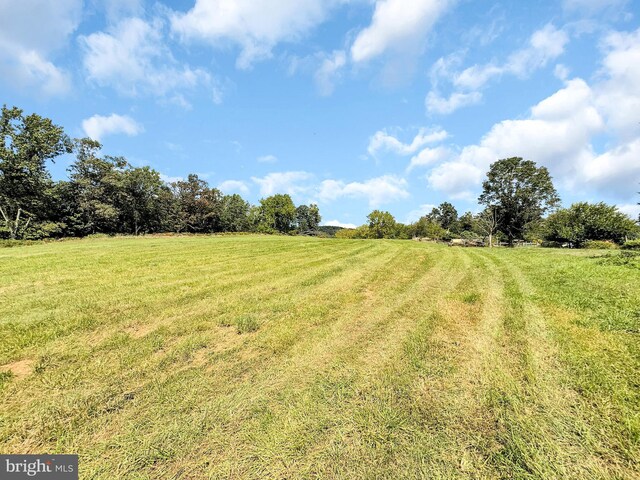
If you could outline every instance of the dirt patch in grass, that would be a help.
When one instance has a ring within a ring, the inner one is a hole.
[[[148,324],[135,325],[126,329],[125,332],[129,334],[132,337],[136,339],[141,338],[145,336],[153,331],[157,328],[157,324],[147,323]]]
[[[10,363],[0,366],[0,372],[9,372],[13,377],[17,379],[21,379],[30,375],[33,371],[33,360],[27,359],[22,360]]]

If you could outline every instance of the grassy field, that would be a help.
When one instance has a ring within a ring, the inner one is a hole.
[[[640,270],[637,260],[601,257],[605,252],[532,249],[465,249],[406,241],[326,240],[304,238],[246,236],[94,239],[0,249],[0,437],[0,453],[80,453],[81,479],[212,478],[519,478],[640,479]]]

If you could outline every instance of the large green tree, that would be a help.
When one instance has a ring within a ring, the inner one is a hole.
[[[296,208],[291,198],[288,194],[276,194],[260,200],[259,214],[260,218],[259,231],[275,231],[285,233],[293,230],[296,217]]]
[[[441,226],[444,230],[448,231],[457,230],[458,213],[455,207],[451,203],[447,202],[443,202],[437,207],[432,210],[430,217]]]
[[[418,221],[411,225],[413,237],[414,236],[422,238],[427,238],[435,240],[440,240],[445,236],[446,232],[433,218],[431,215],[425,215],[418,220]]]
[[[167,228],[168,215],[171,209],[172,197],[170,190],[161,179],[159,173],[148,166],[137,168],[129,168],[123,172],[122,185],[122,191],[119,198],[120,228],[123,232],[137,235],[141,233],[149,233],[161,231]]]
[[[367,217],[368,220],[369,234],[371,238],[391,238],[394,234],[396,230],[396,221],[392,214],[387,211],[373,210]]]
[[[101,144],[89,138],[75,140],[76,161],[69,167],[70,189],[70,201],[74,202],[72,214],[67,220],[68,227],[75,235],[84,235],[96,233],[114,233],[120,230],[120,207],[123,203],[124,185],[124,172],[129,166],[128,162],[122,157],[99,156]]]
[[[296,208],[296,220],[298,231],[302,233],[307,232],[312,232],[317,230],[321,220],[321,216],[318,207],[315,203],[310,205],[301,205]]]
[[[231,232],[235,232],[248,231],[250,228],[249,213],[250,209],[250,204],[243,199],[240,195],[236,194],[223,196],[220,223],[222,231]]]
[[[222,197],[222,193],[217,189],[209,187],[206,181],[201,179],[196,174],[189,174],[187,180],[172,182],[171,187],[175,200],[173,222],[174,229],[178,232],[207,233],[221,231]]]
[[[498,227],[506,236],[511,246],[515,239],[523,238],[528,224],[538,220],[548,211],[558,205],[560,200],[549,173],[545,167],[538,167],[535,162],[516,157],[499,160],[491,165],[486,179],[483,183],[483,191],[478,200],[481,204],[494,209],[497,215]]]
[[[17,238],[25,234],[29,226],[41,221],[45,221],[50,204],[48,194],[53,185],[45,163],[63,154],[71,152],[72,143],[61,127],[56,125],[49,119],[41,117],[37,114],[23,115],[23,111],[15,107],[9,108],[4,105],[0,114],[0,220],[4,231],[11,238]]]

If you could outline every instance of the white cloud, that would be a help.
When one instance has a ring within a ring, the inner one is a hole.
[[[354,182],[346,183],[342,181],[332,180],[324,180],[320,185],[318,196],[321,200],[329,202],[342,197],[353,198],[362,198],[367,199],[370,207],[375,207],[401,199],[409,197],[406,180],[393,175],[384,175],[384,176],[373,178],[364,182]]]
[[[493,77],[509,74],[524,78],[534,71],[547,65],[549,61],[554,60],[564,53],[565,47],[569,40],[567,33],[550,24],[546,26],[536,32],[530,37],[528,46],[511,54],[503,65],[488,64],[484,65],[475,65],[466,69],[454,77],[454,82],[455,87],[472,90],[476,90],[482,87]]]
[[[612,193],[616,196],[626,193],[626,197],[631,197],[637,191],[640,178],[640,138],[633,141],[620,145],[594,157],[586,159],[581,166],[581,176],[588,185],[606,193]]]
[[[631,33],[621,32],[615,32],[606,37],[603,43],[605,55],[603,62],[603,72],[608,78],[600,84],[595,87],[598,107],[604,114],[610,127],[618,136],[624,140],[635,138],[640,134],[639,120],[640,102],[640,28]]]
[[[632,204],[622,204],[617,206],[619,210],[627,215],[632,219],[637,220],[640,216],[640,205],[636,203]]]
[[[462,107],[479,103],[482,99],[482,94],[479,92],[471,92],[467,93],[457,92],[452,93],[448,98],[444,98],[432,90],[427,96],[425,100],[425,103],[428,113],[449,114]]]
[[[64,46],[68,38],[76,29],[81,19],[83,0],[29,0],[13,1],[7,0],[0,2],[0,45],[19,45],[22,50],[35,51],[42,53],[50,52]]]
[[[330,221],[323,222],[322,225],[325,226],[333,226],[345,228],[350,229],[354,229],[358,227],[354,224],[350,223],[344,223],[337,220],[328,220]]]
[[[292,171],[288,172],[276,172],[270,173],[261,178],[257,177],[251,177],[252,181],[260,186],[260,194],[264,196],[269,196],[275,194],[287,194],[294,196],[305,192],[309,190],[309,185],[300,183],[310,179],[314,176],[308,172],[300,171]]]
[[[238,192],[244,194],[249,194],[249,188],[246,182],[235,180],[226,180],[219,184],[217,188],[221,191],[226,194],[229,192]]]
[[[68,92],[71,86],[71,78],[68,72],[63,69],[57,67],[52,63],[41,56],[41,54],[34,50],[27,50],[23,51],[15,50],[13,56],[5,57],[4,59],[0,57],[0,73],[13,87],[21,89],[25,88],[38,90],[42,94],[46,96],[62,95]]]
[[[436,206],[432,204],[421,204],[418,208],[411,211],[407,214],[405,221],[406,224],[414,223],[418,220],[423,216],[429,214]]]
[[[189,105],[180,91],[186,89],[193,89],[199,86],[212,87],[212,99],[217,102],[221,101],[220,92],[208,73],[200,69],[192,69],[185,65],[178,65],[173,58],[169,49],[164,45],[162,35],[162,23],[157,19],[151,24],[137,18],[128,18],[106,32],[99,32],[80,37],[80,41],[84,54],[83,63],[90,80],[101,86],[109,86],[126,95],[150,94],[165,97],[177,104]]]
[[[471,197],[472,191],[476,191],[490,164],[501,158],[520,156],[534,161],[551,169],[552,174],[560,176],[568,181],[576,181],[576,168],[593,156],[589,138],[603,130],[604,126],[603,120],[594,106],[591,88],[581,79],[568,81],[565,87],[532,107],[530,118],[519,120],[505,120],[494,125],[478,144],[464,147],[456,159],[444,163],[435,168],[428,176],[429,183],[435,189],[445,192],[453,198]]]
[[[171,183],[181,181],[185,180],[184,179],[184,177],[178,176],[170,176],[160,173],[160,178],[163,182],[167,183]]]
[[[640,29],[633,32],[618,32],[610,34],[604,39],[602,67],[596,82],[591,86],[579,78],[566,81],[564,87],[532,107],[528,118],[516,120],[505,120],[494,125],[478,144],[464,147],[456,158],[434,168],[427,178],[431,186],[452,196],[469,196],[478,191],[480,182],[491,163],[501,158],[519,156],[530,159],[541,165],[548,167],[557,184],[573,192],[599,191],[611,198],[630,202],[637,192],[640,175],[640,132],[637,115],[640,110]],[[602,134],[608,135],[603,151],[598,153],[592,143]]]
[[[437,190],[447,193],[450,198],[455,199],[472,199],[474,187],[478,186],[484,175],[485,171],[477,166],[461,161],[454,161],[445,163],[433,169],[427,178],[431,187]]]
[[[335,88],[335,83],[340,79],[340,72],[346,64],[346,55],[344,51],[340,50],[341,51],[334,51],[330,56],[325,56],[314,76],[317,87],[322,95],[327,96],[332,94]]]
[[[592,15],[611,8],[618,8],[626,4],[628,0],[563,0],[563,6],[567,11],[578,12],[584,15]]]
[[[136,136],[144,130],[142,126],[130,117],[125,115],[112,114],[108,116],[95,115],[82,121],[82,127],[86,135],[95,140],[100,140],[107,135],[123,133],[129,136]]]
[[[185,13],[175,12],[171,17],[171,30],[184,39],[205,41],[216,47],[231,43],[239,46],[241,51],[236,63],[239,68],[249,68],[255,61],[271,57],[273,48],[279,43],[285,41],[296,41],[324,20],[331,9],[343,2],[339,0],[282,0],[269,2],[250,0],[197,0],[192,9]]]
[[[261,163],[274,163],[278,161],[277,157],[273,155],[269,154],[270,155],[261,156],[257,158],[257,161]]]
[[[569,77],[570,72],[569,68],[562,64],[557,64],[554,69],[554,76],[559,79],[563,81],[566,81]]]
[[[415,168],[437,164],[452,157],[454,153],[447,147],[439,146],[435,148],[425,148],[412,158],[408,167],[407,168],[407,172],[409,172]]]
[[[456,73],[452,69],[461,63],[461,54],[455,54],[441,58],[433,64],[430,72],[432,89],[426,97],[425,103],[428,113],[449,114],[463,107],[479,103],[483,97],[480,90],[493,78],[508,74],[522,78],[526,77],[536,70],[544,67],[551,61],[562,55],[569,38],[566,32],[557,28],[551,24],[547,25],[532,34],[527,46],[512,53],[504,63],[477,64]],[[439,93],[440,80],[451,80],[454,90],[447,98]],[[556,72],[562,73],[557,67]]]
[[[410,144],[405,144],[392,135],[383,130],[377,132],[370,138],[368,148],[368,154],[374,157],[381,152],[391,152],[398,155],[409,155],[415,152],[426,144],[438,142],[447,138],[449,133],[439,128],[431,130],[425,128],[421,128]]]
[[[144,12],[143,0],[109,0],[106,2],[103,0],[92,0],[96,7],[96,8],[104,10],[105,13],[108,20],[112,23],[116,22],[126,17],[141,16]]]
[[[421,48],[426,36],[437,21],[447,9],[452,2],[445,0],[413,0],[409,1],[401,0],[377,0],[371,24],[359,33],[351,48],[351,57],[356,62],[364,62],[392,50],[400,53],[408,48]]]
[[[70,89],[71,77],[64,69],[54,64],[51,58],[55,52],[65,46],[69,37],[75,30],[80,22],[82,6],[82,0],[27,0],[18,2],[6,1],[0,2],[0,78],[15,88],[38,92],[46,96],[65,94]]]

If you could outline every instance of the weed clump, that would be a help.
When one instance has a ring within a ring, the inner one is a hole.
[[[253,317],[248,315],[244,315],[237,319],[236,324],[238,334],[249,333],[254,332],[258,330],[260,326],[257,320]]]

